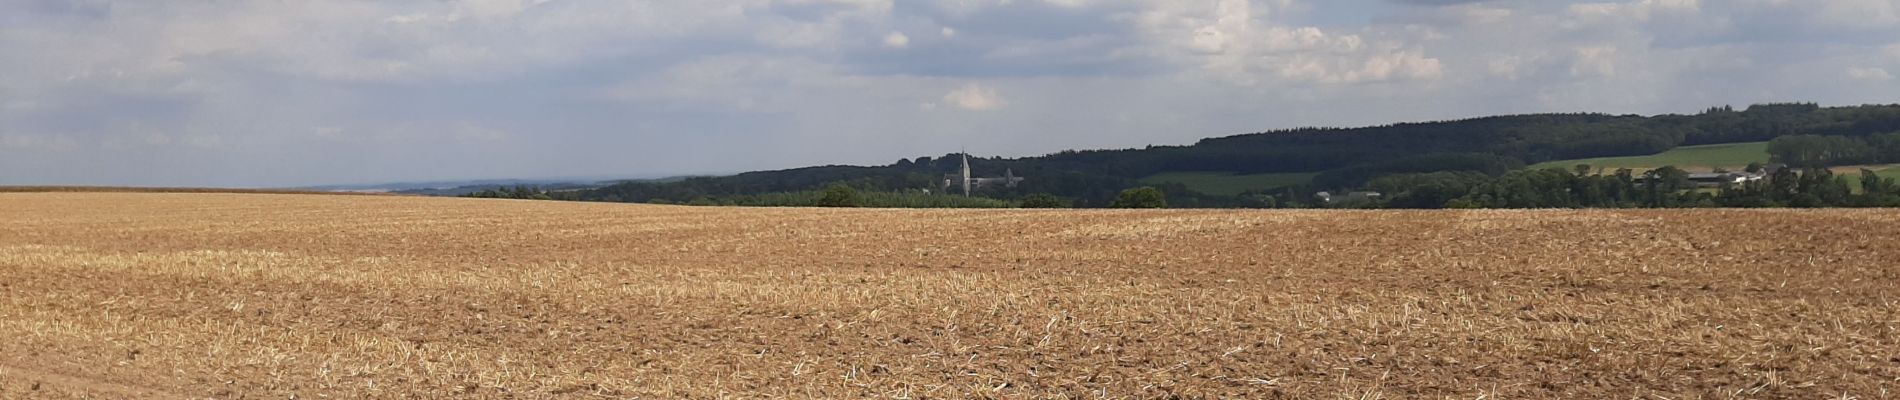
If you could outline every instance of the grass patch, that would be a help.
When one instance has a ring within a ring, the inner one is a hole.
[[[1872,170],[1878,175],[1884,178],[1891,178],[1900,179],[1900,164],[1880,164],[1878,165],[1859,165],[1830,167],[1829,169],[1837,176],[1846,176],[1852,179],[1859,179],[1861,169]]]
[[[1308,183],[1317,173],[1282,173],[1239,175],[1229,172],[1168,172],[1148,176],[1139,181],[1146,184],[1173,183],[1180,183],[1195,191],[1207,194],[1232,196],[1248,191],[1278,188]]]
[[[1830,167],[1831,172],[1838,177],[1846,177],[1853,194],[1860,194],[1865,191],[1861,183],[1861,175],[1860,170],[1864,169],[1873,170],[1880,178],[1900,180],[1900,164],[1880,164],[1878,165],[1859,165]]]
[[[1767,142],[1742,143],[1692,146],[1679,147],[1659,154],[1641,156],[1594,158],[1551,161],[1532,165],[1532,169],[1559,168],[1569,169],[1579,164],[1587,164],[1597,169],[1610,170],[1625,168],[1641,171],[1666,166],[1674,166],[1688,170],[1709,170],[1719,166],[1736,171],[1754,162],[1767,163],[1770,159],[1766,150]]]

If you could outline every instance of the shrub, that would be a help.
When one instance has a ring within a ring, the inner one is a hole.
[[[1139,187],[1122,191],[1109,206],[1113,208],[1167,208],[1165,196],[1160,190],[1153,187]]]
[[[833,184],[824,190],[816,205],[820,207],[857,207],[861,205],[856,190],[848,186],[841,184]]]
[[[1069,202],[1052,195],[1039,193],[1027,196],[1020,201],[1020,208],[1071,208]]]

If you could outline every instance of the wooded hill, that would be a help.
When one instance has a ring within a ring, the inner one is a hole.
[[[1154,184],[1167,194],[1171,205],[1189,207],[1257,207],[1303,201],[1316,191],[1361,189],[1376,178],[1402,174],[1450,172],[1496,177],[1531,164],[1555,160],[1656,154],[1679,146],[1764,141],[1797,134],[1847,139],[1827,143],[1866,142],[1884,133],[1900,132],[1900,105],[1821,107],[1813,103],[1758,104],[1742,110],[1719,106],[1694,115],[1533,114],[1352,128],[1304,128],[1209,138],[1187,146],[1154,146],[1138,149],[1068,151],[1028,158],[970,158],[978,176],[1001,175],[1006,168],[1029,178],[1016,188],[982,188],[978,195],[1010,201],[1034,194],[1052,194],[1080,207],[1103,207],[1121,190],[1142,185],[1140,178],[1163,172],[1318,173],[1310,185],[1233,195],[1200,194],[1178,184]],[[588,190],[559,193],[559,198],[594,201],[723,204],[722,199],[750,198],[761,194],[816,191],[837,182],[869,193],[938,191],[944,174],[956,172],[959,154],[941,156],[908,158],[883,166],[824,166],[685,179],[673,182],[630,182]],[[1869,155],[1855,159],[1887,159]]]

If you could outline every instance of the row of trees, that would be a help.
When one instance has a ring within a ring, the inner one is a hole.
[[[1827,168],[1780,168],[1760,180],[1708,188],[1699,187],[1684,170],[1668,166],[1639,173],[1624,168],[1609,174],[1594,174],[1586,164],[1571,170],[1555,169],[1517,170],[1495,176],[1474,172],[1439,172],[1395,174],[1372,179],[1365,187],[1388,195],[1376,201],[1347,204],[1330,204],[1294,198],[1301,192],[1291,189],[1277,195],[1257,195],[1258,207],[1330,207],[1427,209],[1438,208],[1677,208],[1704,207],[1900,207],[1900,183],[1863,168],[1856,177],[1838,176]],[[918,192],[863,192],[839,183],[823,190],[717,197],[703,197],[679,204],[713,206],[931,208],[1068,208],[1076,205],[1071,200],[1047,194],[1028,195],[1019,201]],[[1121,190],[1108,206],[1114,208],[1168,208],[1168,193],[1153,186]],[[579,200],[570,192],[547,191],[525,185],[467,194],[472,197],[556,200]]]
[[[540,187],[521,185],[510,187],[497,187],[492,189],[477,191],[458,196],[461,197],[520,199],[545,200],[579,200],[569,192],[555,192]]]
[[[843,185],[864,193],[882,192],[901,193],[943,192],[943,175],[956,171],[961,155],[953,154],[940,157],[924,157],[903,161],[888,167],[825,166],[773,171],[752,172],[722,177],[695,177],[663,182],[628,182],[577,192],[572,199],[590,201],[682,204],[707,199],[719,202],[759,195],[812,192],[836,185]],[[1030,201],[1032,196],[1043,195],[1060,198],[1066,207],[1089,208],[1111,207],[1122,190],[1148,185],[1160,191],[1175,205],[1190,207],[1257,207],[1259,201],[1228,196],[1209,195],[1192,191],[1185,185],[1171,183],[1145,184],[1136,179],[1079,172],[1054,165],[1014,159],[971,157],[980,174],[1000,175],[1005,168],[1028,179],[1014,187],[993,186],[976,189],[977,196],[1019,203]]]
[[[724,196],[705,196],[678,203],[661,199],[649,203],[658,204],[679,204],[701,206],[802,207],[943,208],[1071,208],[1075,204],[1070,200],[1048,194],[1025,195],[1019,202],[983,197],[954,195],[916,191],[887,192],[879,191],[860,191],[848,185],[834,183],[823,190]],[[557,192],[530,186],[515,186],[469,193],[460,197],[544,200],[582,200],[573,192]],[[1140,187],[1122,191],[1109,205],[1113,208],[1167,208],[1166,193],[1154,187]]]
[[[1900,162],[1900,131],[1859,137],[1850,136],[1796,135],[1778,137],[1769,142],[1768,151],[1774,161],[1796,166],[1809,167],[1867,164]]]
[[[1589,114],[1536,114],[1353,128],[1303,128],[1206,139],[1189,146],[1153,146],[1137,149],[1072,151],[1027,158],[970,158],[981,175],[999,175],[1005,168],[1029,179],[1017,186],[982,188],[977,195],[1020,204],[1041,193],[1064,200],[1070,207],[1113,207],[1124,189],[1149,185],[1164,195],[1170,205],[1184,207],[1280,207],[1309,205],[1311,192],[1365,187],[1382,177],[1435,178],[1447,193],[1468,181],[1503,179],[1506,172],[1533,163],[1557,159],[1654,154],[1680,145],[1758,141],[1783,137],[1775,147],[1784,161],[1798,166],[1835,165],[1863,160],[1887,160],[1886,154],[1900,155],[1900,137],[1888,138],[1874,133],[1900,131],[1900,105],[1823,108],[1811,103],[1755,105],[1742,110],[1719,106],[1698,114],[1653,116]],[[908,158],[883,166],[824,166],[656,182],[626,182],[599,188],[545,194],[552,199],[644,203],[741,202],[748,196],[805,196],[839,183],[863,193],[901,193],[940,189],[944,174],[955,172],[962,155]],[[1297,189],[1305,193],[1257,193],[1234,196],[1207,195],[1182,185],[1143,183],[1141,178],[1170,171],[1211,171],[1241,173],[1295,172],[1318,173],[1312,187]],[[1873,151],[1847,151],[1849,141]],[[1825,135],[1822,140],[1791,135]],[[1881,150],[1891,142],[1895,151]]]
[[[1838,176],[1824,168],[1781,168],[1761,180],[1702,189],[1690,180],[1688,172],[1672,167],[1664,167],[1638,174],[1625,168],[1612,174],[1590,174],[1588,166],[1580,166],[1574,171],[1547,169],[1514,171],[1497,177],[1463,172],[1392,175],[1375,180],[1369,186],[1389,195],[1381,202],[1356,205],[1363,207],[1406,208],[1677,208],[1700,207],[1885,207],[1900,206],[1900,186],[1870,170],[1863,169],[1857,178]]]

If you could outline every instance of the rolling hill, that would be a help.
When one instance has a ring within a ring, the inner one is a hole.
[[[1171,205],[1183,207],[1232,207],[1287,206],[1310,202],[1312,193],[1323,190],[1357,190],[1385,176],[1430,173],[1473,173],[1496,177],[1527,166],[1570,166],[1581,161],[1610,166],[1652,167],[1665,164],[1738,166],[1764,159],[1762,142],[1792,135],[1866,136],[1900,131],[1900,105],[1828,107],[1804,103],[1754,105],[1741,110],[1721,106],[1690,115],[1531,114],[1350,128],[1303,128],[1210,138],[1185,146],[1152,146],[1136,149],[1066,151],[1034,157],[1012,158],[971,156],[971,164],[977,176],[1001,176],[1006,170],[1027,178],[1019,186],[981,188],[976,195],[1011,201],[1040,193],[1061,197],[1079,207],[1106,207],[1121,190],[1148,184],[1164,191]],[[962,154],[903,158],[893,164],[874,166],[822,166],[683,179],[671,182],[626,182],[560,196],[570,200],[652,203],[736,203],[738,198],[812,191],[838,184],[872,192],[913,192],[942,190],[945,175],[957,171]]]

